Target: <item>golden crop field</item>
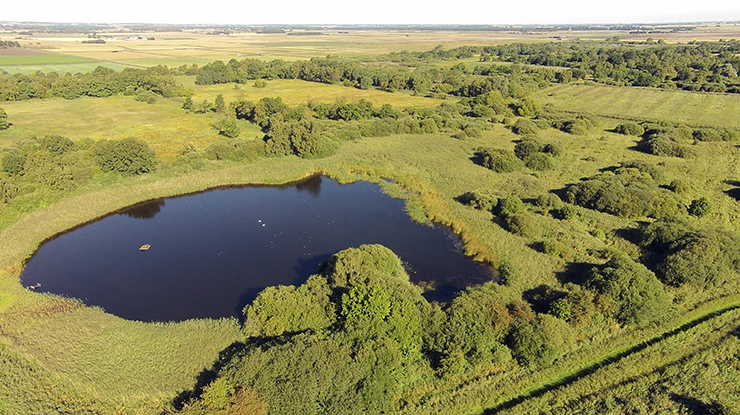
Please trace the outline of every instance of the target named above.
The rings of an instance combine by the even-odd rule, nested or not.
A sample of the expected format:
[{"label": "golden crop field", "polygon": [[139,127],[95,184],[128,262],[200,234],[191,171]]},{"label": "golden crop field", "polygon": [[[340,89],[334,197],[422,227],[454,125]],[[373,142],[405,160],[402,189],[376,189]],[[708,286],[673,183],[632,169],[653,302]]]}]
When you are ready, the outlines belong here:
[{"label": "golden crop field", "polygon": [[[406,50],[413,51],[428,50],[442,43],[447,48],[465,45],[485,45],[552,40],[556,38],[601,40],[606,38],[617,37],[624,41],[643,41],[649,38],[663,40],[669,43],[684,43],[694,40],[707,41],[740,37],[740,24],[696,24],[692,30],[674,32],[671,27],[656,27],[651,32],[623,30],[556,30],[547,27],[515,28],[509,31],[362,30],[321,29],[320,34],[310,34],[297,30],[287,33],[263,33],[243,32],[226,35],[208,34],[208,30],[139,33],[127,32],[108,32],[98,34],[107,44],[83,44],[89,37],[83,33],[37,34],[33,36],[19,36],[15,33],[0,33],[0,40],[18,40],[24,47],[47,54],[71,56],[93,61],[89,66],[45,66],[41,64],[27,66],[21,59],[16,63],[6,60],[0,61],[0,69],[10,72],[32,73],[36,70],[66,72],[90,70],[99,65],[114,68],[165,65],[172,67],[193,63],[202,65],[215,60],[243,59],[249,57],[268,60],[277,59],[304,59],[332,54],[347,56],[373,55]],[[139,36],[154,40],[139,40]]]}]

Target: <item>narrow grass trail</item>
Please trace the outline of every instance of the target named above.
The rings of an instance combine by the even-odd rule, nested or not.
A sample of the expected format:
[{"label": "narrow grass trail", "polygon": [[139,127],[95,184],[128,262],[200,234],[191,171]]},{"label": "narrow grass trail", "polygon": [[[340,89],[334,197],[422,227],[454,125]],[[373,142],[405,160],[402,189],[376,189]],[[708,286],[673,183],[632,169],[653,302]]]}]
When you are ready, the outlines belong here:
[{"label": "narrow grass trail", "polygon": [[[666,331],[649,339],[636,343],[629,347],[614,350],[601,358],[574,369],[556,378],[550,378],[514,396],[508,397],[491,407],[483,411],[483,414],[494,414],[506,410],[512,409],[529,400],[541,397],[550,392],[567,387],[595,373],[601,369],[606,368],[648,349],[662,342],[668,341],[701,325],[725,315],[740,308],[740,296],[732,296],[723,300],[708,309],[701,315],[692,317],[675,328]],[[702,343],[694,346],[688,351],[686,347],[669,357],[670,362],[663,362],[658,368],[654,365],[648,365],[641,368],[640,375],[646,374],[670,364],[675,363],[688,356],[700,351],[706,344]],[[632,376],[623,378],[613,378],[609,381],[614,385],[629,380]]]}]

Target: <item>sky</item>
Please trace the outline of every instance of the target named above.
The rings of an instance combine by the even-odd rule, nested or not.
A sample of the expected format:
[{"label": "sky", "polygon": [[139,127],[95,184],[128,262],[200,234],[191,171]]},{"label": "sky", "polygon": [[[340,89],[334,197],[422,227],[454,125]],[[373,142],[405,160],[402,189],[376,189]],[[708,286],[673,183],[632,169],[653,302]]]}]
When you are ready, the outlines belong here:
[{"label": "sky", "polygon": [[0,8],[0,21],[58,22],[73,23],[163,23],[186,24],[476,24],[506,25],[511,24],[660,23],[715,21],[740,21],[740,0],[614,0],[606,2],[579,0],[437,0],[380,0],[362,1],[340,0],[224,0],[201,1],[139,0],[102,1],[98,0],[37,0],[32,2],[7,1]]}]

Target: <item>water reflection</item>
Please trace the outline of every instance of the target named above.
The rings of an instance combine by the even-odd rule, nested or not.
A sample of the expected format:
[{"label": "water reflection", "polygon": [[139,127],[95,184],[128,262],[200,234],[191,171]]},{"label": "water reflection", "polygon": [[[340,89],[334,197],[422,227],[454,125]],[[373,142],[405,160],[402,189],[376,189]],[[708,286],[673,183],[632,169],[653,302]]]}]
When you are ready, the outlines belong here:
[{"label": "water reflection", "polygon": [[119,213],[132,218],[141,219],[150,219],[160,212],[165,205],[165,200],[161,199],[140,204],[122,211],[123,212]]}]

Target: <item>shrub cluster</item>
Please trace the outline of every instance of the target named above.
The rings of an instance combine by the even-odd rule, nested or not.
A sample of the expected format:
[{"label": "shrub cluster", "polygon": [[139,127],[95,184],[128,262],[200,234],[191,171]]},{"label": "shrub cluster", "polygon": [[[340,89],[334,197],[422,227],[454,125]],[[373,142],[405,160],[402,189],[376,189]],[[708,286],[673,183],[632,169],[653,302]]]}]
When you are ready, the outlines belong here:
[{"label": "shrub cluster", "polygon": [[623,217],[631,218],[644,216],[653,217],[662,217],[676,215],[685,211],[682,204],[672,192],[660,188],[649,172],[656,174],[649,166],[639,164],[634,167],[619,167],[614,170],[598,174],[578,183],[571,185],[567,191],[567,201],[580,206]]},{"label": "shrub cluster", "polygon": [[740,238],[733,233],[711,229],[698,229],[686,219],[666,218],[653,222],[642,229],[640,244],[654,253],[657,258],[656,272],[665,283],[676,286],[687,284],[709,287],[721,285],[729,281],[737,281],[740,268]]}]

